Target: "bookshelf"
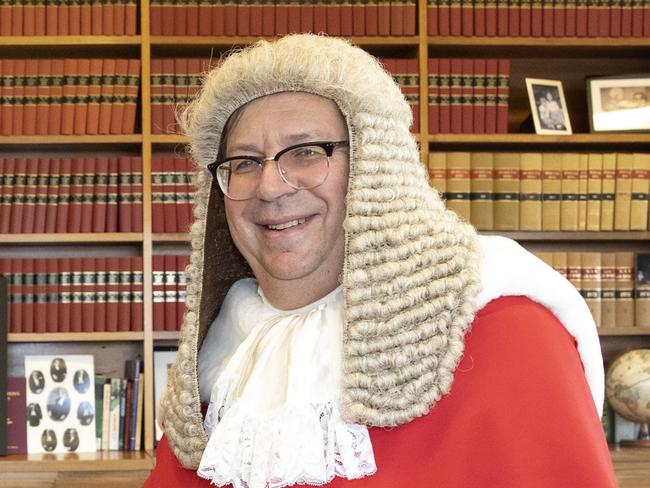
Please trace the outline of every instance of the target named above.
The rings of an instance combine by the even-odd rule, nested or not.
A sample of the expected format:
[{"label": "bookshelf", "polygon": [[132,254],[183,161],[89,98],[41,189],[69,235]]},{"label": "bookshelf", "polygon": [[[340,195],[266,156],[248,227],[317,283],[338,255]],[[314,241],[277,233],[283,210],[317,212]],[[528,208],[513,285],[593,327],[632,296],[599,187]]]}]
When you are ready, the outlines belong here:
[{"label": "bookshelf", "polygon": [[[650,37],[611,38],[595,37],[572,38],[427,36],[427,0],[418,0],[417,36],[350,37],[351,41],[376,55],[417,57],[419,61],[420,95],[420,132],[418,136],[423,162],[430,151],[568,150],[573,151],[650,151],[650,134],[589,134],[584,76],[588,74],[639,73],[647,71],[647,60],[650,53]],[[125,478],[140,480],[153,465],[154,432],[153,377],[153,349],[155,343],[177,341],[178,332],[152,331],[152,256],[169,248],[179,252],[188,247],[189,238],[185,233],[163,234],[152,232],[151,159],[156,152],[180,150],[188,140],[182,136],[151,133],[151,58],[165,56],[207,57],[256,41],[259,37],[189,36],[150,36],[150,0],[139,0],[138,36],[31,36],[0,37],[0,49],[5,57],[128,56],[140,58],[141,68],[136,134],[122,135],[42,136],[0,136],[0,154],[52,151],[124,151],[141,156],[143,176],[143,229],[142,233],[0,234],[0,258],[15,255],[17,251],[50,255],[61,250],[103,252],[117,246],[123,254],[143,256],[144,290],[144,330],[140,332],[82,334],[10,334],[10,374],[21,370],[17,363],[31,347],[55,351],[68,346],[97,354],[97,361],[106,360],[105,344],[109,345],[109,354],[122,361],[138,351],[143,354],[145,376],[144,451],[136,453],[102,452],[92,455],[39,457],[29,456],[0,459],[0,478],[24,478],[29,472],[39,479],[54,479],[69,486],[77,486],[67,477],[75,472],[100,472],[109,477],[95,486],[127,486]],[[427,58],[454,57],[496,57],[512,59],[508,134],[428,134],[427,91]],[[524,76],[559,79],[563,81],[574,131],[574,135],[546,136],[519,133],[519,125],[528,113],[528,102],[523,81]],[[532,249],[650,250],[650,232],[501,232]],[[605,356],[611,359],[628,347],[650,347],[650,329],[621,328],[600,330]],[[635,477],[650,474],[650,456],[643,452],[624,449],[613,452],[618,473],[626,473],[621,486],[633,487]]]}]

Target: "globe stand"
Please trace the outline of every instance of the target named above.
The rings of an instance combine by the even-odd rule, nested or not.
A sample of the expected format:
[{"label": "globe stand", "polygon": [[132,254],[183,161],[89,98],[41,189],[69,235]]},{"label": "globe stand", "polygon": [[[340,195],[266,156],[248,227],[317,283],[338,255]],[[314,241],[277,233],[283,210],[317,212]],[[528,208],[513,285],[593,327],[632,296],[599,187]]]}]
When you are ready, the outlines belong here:
[{"label": "globe stand", "polygon": [[620,445],[624,447],[639,447],[650,448],[650,428],[648,423],[644,423],[640,423],[640,428],[639,433],[636,440],[624,440],[620,441]]}]

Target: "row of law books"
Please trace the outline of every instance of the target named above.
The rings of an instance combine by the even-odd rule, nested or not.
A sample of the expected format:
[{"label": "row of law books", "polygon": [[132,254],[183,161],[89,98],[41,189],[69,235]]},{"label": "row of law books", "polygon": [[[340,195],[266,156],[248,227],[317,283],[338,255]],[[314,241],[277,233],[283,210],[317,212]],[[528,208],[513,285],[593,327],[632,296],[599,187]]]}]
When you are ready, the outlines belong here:
[{"label": "row of law books", "polygon": [[95,413],[96,447],[97,451],[139,451],[142,447],[142,440],[144,396],[144,381],[143,360],[139,357],[125,361],[125,369],[123,377],[99,374],[95,374]]},{"label": "row of law books", "polygon": [[61,0],[4,0],[0,5],[0,36],[32,36],[101,35],[136,35],[137,5],[136,0],[114,0],[110,1],[86,0],[65,1]]},{"label": "row of law books", "polygon": [[0,59],[0,135],[65,135],[130,134],[134,133],[139,87],[140,59],[67,58],[63,59]]},{"label": "row of law books", "polygon": [[506,59],[433,58],[428,60],[428,114],[430,134],[445,133],[507,133],[508,129],[509,81],[510,61]]},{"label": "row of law books", "polygon": [[189,103],[200,88],[202,81],[202,74],[210,69],[210,60],[199,58],[152,58],[151,63],[151,130],[153,134],[174,134],[179,133],[180,129],[176,122],[175,113],[177,109]]},{"label": "row of law books", "polygon": [[155,156],[152,160],[152,230],[156,233],[185,233],[189,231],[189,226],[193,219],[192,210],[193,192],[192,177],[195,167],[190,158],[182,156]]},{"label": "row of law books", "polygon": [[302,32],[326,33],[335,36],[404,36],[415,35],[417,21],[416,10],[417,0],[391,0],[347,1],[257,0],[245,2],[196,0],[179,0],[172,2],[161,0],[152,0],[150,8],[150,27],[152,35],[274,36]]},{"label": "row of law books", "polygon": [[474,2],[465,2],[458,0],[428,0],[427,15],[428,36],[500,36],[523,37],[642,37],[650,35],[650,6],[647,2],[624,0],[597,1],[581,0],[568,0],[564,1],[550,0],[533,1],[529,0],[474,0]]},{"label": "row of law books", "polygon": [[650,153],[601,153],[433,152],[428,155],[429,183],[445,197],[447,206],[481,230],[521,231],[648,231],[650,188]]},{"label": "row of law books", "polygon": [[644,253],[620,252],[537,252],[536,255],[570,281],[584,298],[598,327],[650,327],[650,254]]},{"label": "row of law books", "polygon": [[420,132],[420,98],[419,91],[420,87],[419,78],[419,64],[417,58],[377,58],[380,62],[391,75],[395,82],[399,86],[411,109],[413,116],[413,122],[411,126],[411,132],[416,134]]},{"label": "row of law books", "polygon": [[9,308],[8,313],[9,331],[13,333],[101,332],[143,331],[143,258],[138,256],[110,257],[0,259],[0,274],[9,277]]},{"label": "row of law books", "polygon": [[175,331],[180,330],[185,309],[186,285],[185,269],[189,262],[189,255],[153,255],[152,260],[153,284],[153,331]]},{"label": "row of law books", "polygon": [[142,232],[143,225],[142,190],[142,159],[135,156],[118,156],[112,157],[101,156],[97,157],[53,158],[0,158],[0,234],[19,233]]}]

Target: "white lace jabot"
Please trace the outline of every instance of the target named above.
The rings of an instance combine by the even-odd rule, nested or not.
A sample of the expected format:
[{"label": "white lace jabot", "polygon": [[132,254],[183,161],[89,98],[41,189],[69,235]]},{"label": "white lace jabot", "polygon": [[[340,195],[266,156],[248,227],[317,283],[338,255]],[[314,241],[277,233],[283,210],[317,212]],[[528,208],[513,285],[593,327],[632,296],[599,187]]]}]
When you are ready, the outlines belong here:
[{"label": "white lace jabot", "polygon": [[220,486],[231,484],[236,488],[251,488],[282,487],[300,483],[318,485],[327,483],[337,476],[353,479],[373,474],[376,468],[367,426],[346,423],[341,419],[339,407],[341,364],[342,307],[340,287],[317,302],[296,310],[284,311],[275,309],[263,298],[254,280],[248,279],[236,283],[228,293],[215,324],[210,329],[199,355],[199,376],[202,398],[211,390],[205,425],[209,440],[197,472],[201,476]]}]

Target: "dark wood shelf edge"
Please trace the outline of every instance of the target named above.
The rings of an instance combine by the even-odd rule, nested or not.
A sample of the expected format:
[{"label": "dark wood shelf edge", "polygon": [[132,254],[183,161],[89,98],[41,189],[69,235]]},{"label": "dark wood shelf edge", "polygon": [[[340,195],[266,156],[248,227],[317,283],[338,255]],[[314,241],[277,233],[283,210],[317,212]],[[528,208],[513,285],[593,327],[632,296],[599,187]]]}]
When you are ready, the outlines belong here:
[{"label": "dark wood shelf edge", "polygon": [[0,471],[4,473],[14,472],[76,472],[121,471],[140,471],[153,469],[155,463],[153,455],[146,451],[130,452],[108,451],[100,451],[93,453],[40,454],[16,455],[11,455],[4,457],[0,457]]},{"label": "dark wood shelf edge", "polygon": [[605,241],[616,241],[620,242],[631,241],[650,241],[650,232],[644,231],[621,231],[617,232],[601,231],[591,232],[575,231],[577,232],[537,231],[526,232],[524,231],[493,231],[479,231],[480,234],[487,235],[500,235],[521,242],[531,242],[535,241],[546,242],[556,242],[569,241],[582,242]]},{"label": "dark wood shelf edge", "polygon": [[0,244],[56,244],[79,243],[137,243],[143,240],[143,233],[54,233],[52,234],[0,234]]}]

